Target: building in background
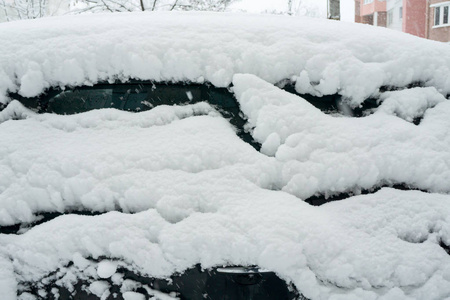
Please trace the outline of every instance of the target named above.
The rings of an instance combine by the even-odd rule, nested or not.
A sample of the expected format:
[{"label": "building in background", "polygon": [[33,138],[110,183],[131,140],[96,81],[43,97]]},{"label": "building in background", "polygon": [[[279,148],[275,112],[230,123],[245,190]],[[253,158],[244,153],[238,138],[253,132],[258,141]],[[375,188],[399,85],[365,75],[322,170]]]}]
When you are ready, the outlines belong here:
[{"label": "building in background", "polygon": [[341,19],[340,8],[340,0],[327,0],[327,11],[328,9],[327,17],[328,19],[339,20]]},{"label": "building in background", "polygon": [[400,31],[404,30],[403,29],[403,0],[396,0],[392,1],[387,1],[387,26],[388,28]]},{"label": "building in background", "polygon": [[386,0],[387,6],[387,27],[393,29],[401,31],[418,36],[424,38],[426,37],[427,9],[427,0]]},{"label": "building in background", "polygon": [[427,18],[425,29],[426,38],[439,41],[446,42],[450,42],[450,1],[434,0],[428,0],[427,11],[426,13],[428,17]]},{"label": "building in background", "polygon": [[450,0],[355,0],[355,22],[385,27],[425,38],[446,42],[450,41]]},{"label": "building in background", "polygon": [[386,27],[386,0],[355,0],[355,22],[377,26]]}]

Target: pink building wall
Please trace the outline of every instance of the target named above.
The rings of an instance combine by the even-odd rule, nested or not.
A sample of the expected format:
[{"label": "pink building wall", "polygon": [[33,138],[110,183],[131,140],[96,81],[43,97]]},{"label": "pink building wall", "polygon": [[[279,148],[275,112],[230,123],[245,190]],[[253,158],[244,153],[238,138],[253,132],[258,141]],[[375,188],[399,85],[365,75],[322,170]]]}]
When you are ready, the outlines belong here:
[{"label": "pink building wall", "polygon": [[[435,10],[431,7],[428,6],[428,10],[427,31],[427,38],[430,39],[443,42],[450,42],[450,26],[440,27],[435,28],[434,25],[434,14]],[[430,5],[439,3],[446,2],[446,0],[428,0],[428,4]]]},{"label": "pink building wall", "polygon": [[421,0],[403,0],[403,24],[402,31],[406,33],[412,34],[417,36],[425,38],[426,37],[427,15],[427,1]]},{"label": "pink building wall", "polygon": [[375,0],[371,3],[367,4],[364,4],[364,0],[359,0],[360,4],[360,15],[362,16],[366,15],[370,15],[374,13],[375,12],[385,12],[386,10],[386,1]]}]

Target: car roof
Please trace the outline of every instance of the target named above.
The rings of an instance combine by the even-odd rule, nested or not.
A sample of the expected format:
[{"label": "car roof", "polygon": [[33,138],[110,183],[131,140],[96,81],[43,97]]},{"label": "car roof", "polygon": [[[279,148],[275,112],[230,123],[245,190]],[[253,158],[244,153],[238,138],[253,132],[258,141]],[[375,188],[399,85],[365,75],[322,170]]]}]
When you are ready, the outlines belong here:
[{"label": "car roof", "polygon": [[446,44],[422,39],[390,30],[364,25],[310,18],[202,12],[144,12],[140,13],[100,14],[57,17],[0,24],[0,39],[9,42],[0,44],[0,102],[6,103],[11,100],[6,96],[10,92],[17,92],[24,97],[35,97],[50,87],[91,85],[103,81],[126,81],[133,79],[172,82],[208,82],[217,87],[226,87],[230,85],[235,74],[244,73],[253,74],[273,84],[287,80],[292,81],[300,94],[326,95],[339,94],[348,99],[356,106],[377,93],[384,87],[406,87],[411,84],[434,87],[444,94],[449,94],[450,52]]}]

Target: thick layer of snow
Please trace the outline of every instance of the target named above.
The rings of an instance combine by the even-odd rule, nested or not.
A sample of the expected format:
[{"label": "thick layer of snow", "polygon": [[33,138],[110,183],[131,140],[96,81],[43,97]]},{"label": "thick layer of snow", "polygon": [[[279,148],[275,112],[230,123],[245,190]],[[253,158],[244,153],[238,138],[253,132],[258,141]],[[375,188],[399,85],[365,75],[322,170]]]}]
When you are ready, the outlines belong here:
[{"label": "thick layer of snow", "polygon": [[[286,92],[252,75],[236,75],[233,82],[236,95],[243,112],[248,116],[254,138],[262,144],[262,153],[273,157],[262,155],[239,139],[229,123],[223,119],[205,102],[190,106],[168,107],[164,106],[145,112],[136,114],[109,109],[68,116],[33,113],[14,100],[0,115],[0,139],[4,142],[0,146],[0,224],[5,225],[35,221],[35,212],[78,210],[108,211],[118,209],[125,212],[136,212],[155,207],[167,218],[175,222],[196,211],[189,206],[194,205],[201,211],[215,211],[210,202],[210,183],[228,193],[226,185],[243,188],[242,182],[249,181],[263,188],[280,189],[305,199],[317,194],[327,195],[372,188],[385,184],[405,184],[418,188],[436,192],[450,193],[450,137],[447,132],[450,125],[450,101],[445,101],[428,110],[419,127],[397,117],[380,113],[363,118],[335,118],[323,113],[301,98]],[[200,184],[206,188],[203,192],[189,186]],[[226,196],[219,194],[213,197],[223,202]],[[12,118],[26,118],[18,122]],[[204,117],[188,118],[200,114]]]},{"label": "thick layer of snow", "polygon": [[7,103],[6,93],[17,91],[25,97],[36,96],[51,86],[84,85],[106,80],[137,78],[145,80],[210,82],[219,87],[229,86],[235,73],[249,73],[273,83],[286,79],[297,81],[297,90],[302,93],[323,94],[340,94],[351,100],[353,105],[357,105],[370,96],[376,95],[381,86],[405,86],[416,81],[435,88],[442,94],[450,94],[450,53],[447,45],[382,28],[309,18],[263,15],[240,15],[209,13],[158,13],[113,14],[60,17],[0,24],[0,68],[0,102]]},{"label": "thick layer of snow", "polygon": [[[413,114],[399,106],[408,100],[403,96],[413,94],[411,110],[424,109],[427,105],[426,101],[440,103],[427,111],[420,125],[416,126],[397,117],[380,113],[363,118],[334,118],[323,113],[303,99],[282,90],[252,75],[235,75],[233,82],[236,96],[253,129],[253,137],[262,144],[262,152],[273,156],[283,164],[281,175],[283,190],[305,199],[317,193],[327,194],[347,191],[353,189],[368,189],[380,183],[402,183],[423,189],[438,192],[450,192],[450,136],[448,132],[450,125],[450,103],[441,96],[436,97],[436,92],[432,90],[413,90],[391,93],[392,97],[386,101],[398,99],[392,106],[398,106],[403,115]],[[415,103],[415,99],[424,100],[425,104]],[[425,93],[431,92],[431,97]]]},{"label": "thick layer of snow", "polygon": [[[35,281],[73,260],[75,254],[94,258],[102,256],[123,260],[142,273],[154,276],[167,276],[176,271],[181,271],[199,262],[205,267],[226,264],[255,264],[275,271],[286,280],[290,280],[308,297],[315,299],[340,299],[338,295],[345,291],[345,299],[442,299],[450,294],[450,257],[439,245],[440,240],[450,244],[450,196],[411,191],[407,192],[390,189],[384,189],[372,195],[354,197],[347,200],[314,208],[286,193],[264,190],[253,186],[249,191],[234,194],[221,203],[214,213],[194,213],[178,222],[167,221],[155,208],[132,215],[113,212],[100,216],[63,216],[35,228],[20,236],[0,236],[1,257],[14,260],[14,270],[22,281]],[[91,287],[99,293],[105,293],[105,284],[99,282]],[[12,268],[1,268],[1,273],[15,278]],[[16,288],[11,281],[10,291]],[[84,271],[88,273],[89,267],[83,266]]]},{"label": "thick layer of snow", "polygon": [[[132,113],[108,109],[68,116],[38,115],[13,102],[1,113],[0,136],[1,169],[0,220],[2,225],[33,221],[35,212],[86,209],[104,211],[120,209],[100,216],[63,216],[38,226],[21,235],[0,235],[1,288],[12,300],[20,283],[40,281],[55,270],[63,270],[73,260],[73,269],[63,271],[58,283],[70,287],[77,278],[91,278],[89,290],[98,295],[109,295],[108,285],[102,278],[108,277],[124,286],[123,293],[133,296],[133,284],[127,288],[115,272],[115,259],[139,272],[157,277],[165,277],[200,263],[205,268],[220,265],[255,265],[272,270],[287,281],[292,281],[303,294],[312,299],[436,299],[442,299],[450,293],[450,257],[438,243],[450,244],[450,195],[384,189],[372,195],[355,197],[320,207],[312,207],[290,194],[306,197],[316,193],[330,193],[357,188],[370,188],[383,181],[404,182],[432,190],[449,192],[449,101],[445,101],[426,111],[423,121],[418,127],[392,115],[378,114],[358,119],[328,117],[301,98],[287,93],[252,75],[236,75],[233,81],[236,96],[253,129],[253,136],[263,143],[263,151],[275,157],[261,154],[238,138],[230,124],[205,103],[178,107],[157,107],[148,112]],[[107,258],[112,260],[95,263],[84,258]],[[282,188],[286,192],[269,190]]]},{"label": "thick layer of snow", "polygon": [[[17,112],[19,103],[13,102],[2,112],[3,116],[32,115],[28,119],[17,121],[7,121],[0,124],[0,219],[0,225],[34,221],[34,212],[41,211],[91,210],[104,211],[119,209],[125,212],[134,212],[156,207],[166,218],[175,222],[197,211],[215,211],[214,201],[226,201],[228,193],[249,189],[248,185],[256,184],[270,189],[277,175],[275,160],[262,155],[238,138],[230,124],[204,102],[192,106],[170,107],[161,106],[149,111],[137,114],[109,109],[69,116],[39,115],[23,108],[21,113]],[[195,114],[204,116],[187,118]]]},{"label": "thick layer of snow", "polygon": [[[41,212],[97,211],[106,213],[98,216],[65,215],[15,235],[0,234],[0,289],[4,299],[32,299],[25,289],[31,283],[45,299],[44,285],[54,281],[70,290],[79,279],[86,282],[85,290],[105,299],[115,284],[126,299],[142,298],[136,289],[143,288],[156,298],[174,298],[123,277],[119,270],[126,268],[143,275],[164,278],[198,264],[205,268],[224,265],[254,265],[274,271],[310,299],[443,299],[450,295],[450,256],[440,244],[450,246],[450,103],[443,95],[450,92],[450,52],[448,46],[373,27],[299,18],[198,13],[182,14],[145,13],[73,17],[0,24],[0,86],[1,102],[10,102],[0,115],[0,226],[33,222]],[[207,103],[184,106],[161,106],[140,114],[107,109],[68,116],[37,114],[5,96],[8,91],[34,97],[49,86],[84,85],[99,81],[132,78],[200,82],[209,81],[218,87],[231,85],[254,138],[263,145],[260,153],[237,137],[234,128]],[[287,93],[272,84],[287,78],[296,80],[296,90],[318,95],[340,93],[356,105],[371,95],[383,101],[375,114],[362,118],[336,118],[324,114],[300,97]],[[359,196],[314,208],[301,200],[312,196],[358,191],[401,182],[431,193],[385,188],[371,195]],[[429,86],[379,94],[382,85],[404,86],[419,81]],[[423,116],[419,126],[407,121]]]}]

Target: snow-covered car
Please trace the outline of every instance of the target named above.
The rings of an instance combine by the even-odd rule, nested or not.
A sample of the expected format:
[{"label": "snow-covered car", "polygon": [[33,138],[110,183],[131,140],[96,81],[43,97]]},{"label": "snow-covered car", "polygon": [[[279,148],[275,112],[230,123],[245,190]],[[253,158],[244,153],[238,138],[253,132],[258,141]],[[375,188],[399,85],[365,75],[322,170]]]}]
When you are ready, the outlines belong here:
[{"label": "snow-covered car", "polygon": [[61,17],[0,24],[0,145],[0,289],[4,299],[58,299],[91,297],[103,299],[382,299],[443,299],[450,295],[450,52],[447,45],[376,27],[323,20],[283,16],[212,13],[171,13],[104,14]]}]

